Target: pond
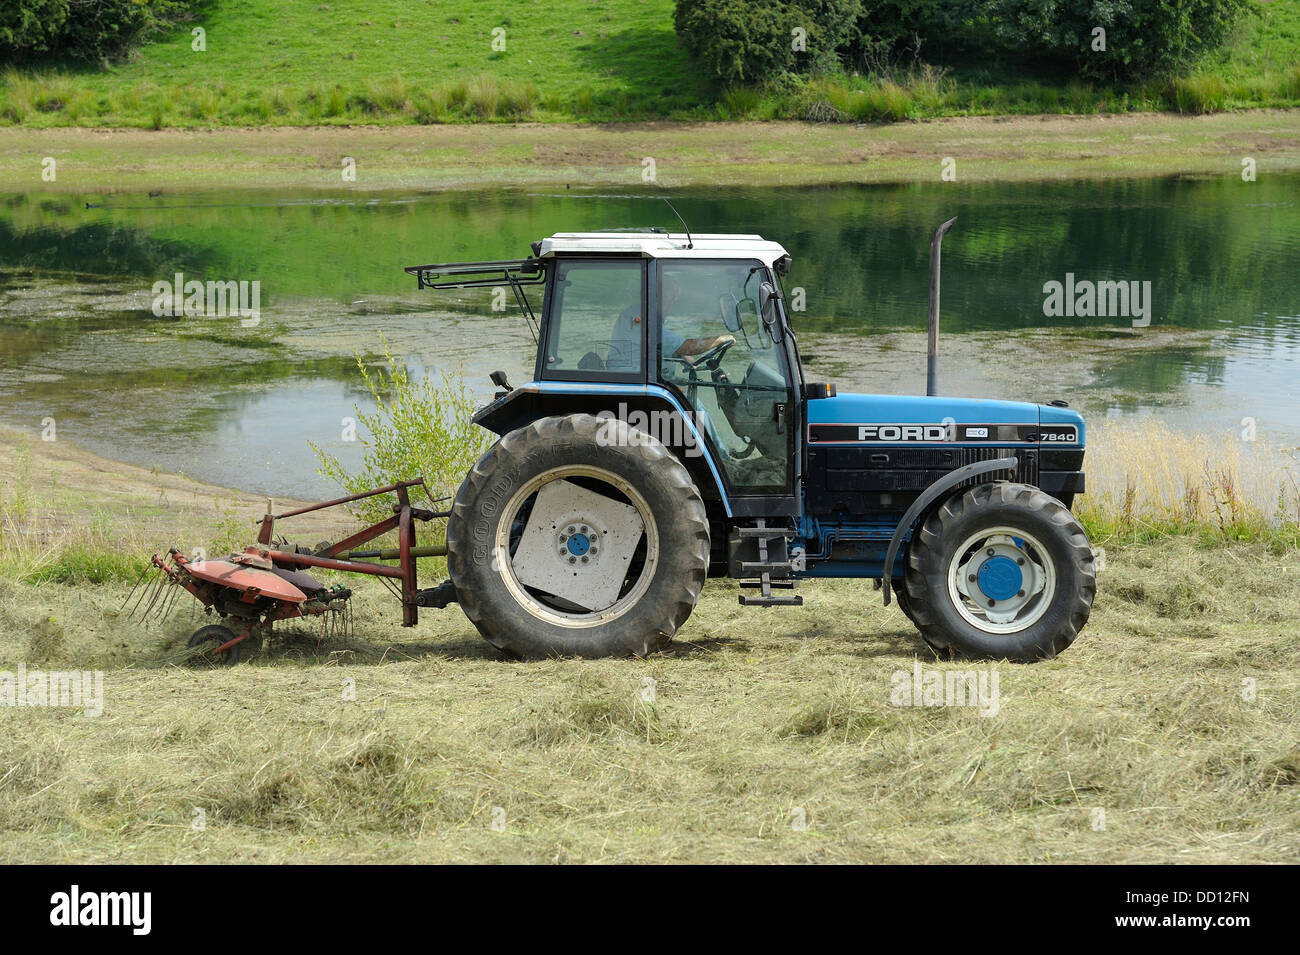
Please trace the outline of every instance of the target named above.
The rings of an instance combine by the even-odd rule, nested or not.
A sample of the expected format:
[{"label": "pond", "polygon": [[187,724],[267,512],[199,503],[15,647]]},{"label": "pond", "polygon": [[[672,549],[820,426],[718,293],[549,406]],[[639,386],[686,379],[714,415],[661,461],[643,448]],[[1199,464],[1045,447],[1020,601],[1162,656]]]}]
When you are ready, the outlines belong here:
[{"label": "pond", "polygon": [[[618,192],[566,188],[538,191],[340,193],[262,191],[0,195],[0,422],[35,433],[52,417],[60,436],[108,457],[273,496],[315,497],[338,490],[318,475],[309,439],[354,464],[362,448],[343,439],[343,420],[369,404],[355,362],[382,355],[381,335],[413,371],[458,368],[478,394],[490,393],[489,372],[500,367],[516,384],[530,375],[534,344],[518,309],[494,311],[491,291],[420,293],[402,267],[425,262],[525,257],[531,241],[553,232],[678,226],[660,197],[667,196],[696,232],[759,233],[784,244],[795,260],[786,288],[811,379],[836,381],[841,391],[923,392],[929,235],[941,221],[958,216],[944,244],[940,389],[943,393],[1043,401],[1062,397],[1091,418],[1153,414],[1179,430],[1227,431],[1250,419],[1260,436],[1289,447],[1300,443],[1294,395],[1300,380],[1300,174],[1278,174],[1247,184],[1233,177],[963,185],[958,183]],[[259,283],[258,319],[155,316],[153,285],[184,280]]]}]

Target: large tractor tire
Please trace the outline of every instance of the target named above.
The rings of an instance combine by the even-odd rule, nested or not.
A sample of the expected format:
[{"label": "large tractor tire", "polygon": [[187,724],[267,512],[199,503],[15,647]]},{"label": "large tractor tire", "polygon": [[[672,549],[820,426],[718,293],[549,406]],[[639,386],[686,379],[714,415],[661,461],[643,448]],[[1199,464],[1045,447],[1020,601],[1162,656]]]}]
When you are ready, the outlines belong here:
[{"label": "large tractor tire", "polygon": [[507,654],[517,657],[646,655],[664,647],[693,611],[705,581],[711,549],[706,509],[688,471],[662,443],[616,419],[580,414],[540,419],[505,435],[475,464],[456,495],[447,529],[448,567],[462,609],[486,639]]},{"label": "large tractor tire", "polygon": [[900,610],[914,626],[918,625],[908,603],[907,594],[904,582],[901,578],[892,578],[892,591],[895,602]]},{"label": "large tractor tire", "polygon": [[907,611],[930,646],[941,654],[1027,662],[1054,657],[1073,642],[1088,618],[1096,589],[1094,556],[1081,524],[1062,503],[1034,486],[1001,482],[982,485],[947,499],[922,523],[909,548],[904,579]]}]

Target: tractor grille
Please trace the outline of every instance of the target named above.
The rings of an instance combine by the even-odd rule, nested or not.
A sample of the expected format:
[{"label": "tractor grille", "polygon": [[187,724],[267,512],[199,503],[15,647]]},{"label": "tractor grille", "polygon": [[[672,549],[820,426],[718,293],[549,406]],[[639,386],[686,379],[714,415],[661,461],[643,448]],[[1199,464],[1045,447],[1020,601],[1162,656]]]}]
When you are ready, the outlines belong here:
[{"label": "tractor grille", "polygon": [[1037,450],[1030,448],[962,448],[960,466],[1007,456],[1016,456],[1020,461],[1014,472],[981,476],[966,482],[962,486],[970,486],[988,481],[991,477],[997,479],[1007,479],[1020,483],[1037,486],[1039,478],[1039,459]]},{"label": "tractor grille", "polygon": [[915,448],[810,448],[807,486],[811,508],[822,513],[838,512],[858,514],[905,508],[920,492],[955,469],[973,463],[1009,456],[1016,456],[1020,462],[1015,471],[973,477],[959,486],[965,487],[1000,479],[1037,486],[1039,482],[1038,449],[1032,447],[1010,448],[956,446]]}]

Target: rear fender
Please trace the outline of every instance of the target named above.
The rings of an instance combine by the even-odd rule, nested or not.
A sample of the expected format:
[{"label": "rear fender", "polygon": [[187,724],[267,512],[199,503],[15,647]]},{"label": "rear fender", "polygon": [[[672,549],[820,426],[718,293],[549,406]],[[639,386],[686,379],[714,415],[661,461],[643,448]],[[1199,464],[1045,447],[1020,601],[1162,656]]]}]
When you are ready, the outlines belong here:
[{"label": "rear fender", "polygon": [[525,384],[498,398],[475,414],[472,421],[501,436],[542,417],[586,413],[600,417],[619,418],[661,440],[687,468],[709,509],[729,518],[733,508],[727,496],[716,461],[692,417],[673,394],[661,386],[651,385],[545,381]]}]

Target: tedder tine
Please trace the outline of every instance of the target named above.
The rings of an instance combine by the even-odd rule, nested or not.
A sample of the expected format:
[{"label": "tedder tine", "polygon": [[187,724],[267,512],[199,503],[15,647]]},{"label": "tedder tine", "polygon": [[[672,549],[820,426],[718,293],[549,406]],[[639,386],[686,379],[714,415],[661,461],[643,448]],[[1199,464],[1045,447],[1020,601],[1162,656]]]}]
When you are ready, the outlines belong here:
[{"label": "tedder tine", "polygon": [[151,569],[152,563],[144,567],[136,579],[131,590],[123,602],[119,612],[125,610],[131,599],[135,595],[136,591]]},{"label": "tedder tine", "polygon": [[145,579],[151,570],[157,570],[152,563],[144,569],[123,606],[124,611],[133,596],[139,593],[127,614],[127,619],[133,619],[141,607],[147,594],[151,592],[154,585],[152,579],[146,583]]},{"label": "tedder tine", "polygon": [[181,590],[174,579],[170,579],[167,585],[169,589],[164,599],[163,605],[158,618],[160,622],[166,619],[174,609]]},{"label": "tedder tine", "polygon": [[164,574],[160,579],[157,585],[151,595],[149,604],[146,608],[142,615],[141,620],[145,620],[157,611],[163,601],[164,595],[170,579]]},{"label": "tedder tine", "polygon": [[141,594],[140,598],[132,612],[132,617],[143,622],[147,617],[157,598],[162,586],[162,580],[149,585]]}]

